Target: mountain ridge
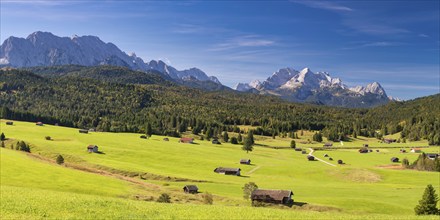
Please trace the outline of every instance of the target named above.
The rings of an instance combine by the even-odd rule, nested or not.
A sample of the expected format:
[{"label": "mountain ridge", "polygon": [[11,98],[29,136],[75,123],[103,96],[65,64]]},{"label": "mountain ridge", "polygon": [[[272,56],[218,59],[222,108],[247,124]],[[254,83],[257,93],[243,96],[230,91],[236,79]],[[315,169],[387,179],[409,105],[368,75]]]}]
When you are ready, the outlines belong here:
[{"label": "mountain ridge", "polygon": [[351,88],[344,84],[340,78],[332,78],[328,72],[313,72],[307,67],[299,71],[290,67],[286,67],[276,71],[263,82],[255,81],[255,80],[250,83],[239,83],[233,89],[243,92],[255,92],[256,89],[260,94],[271,94],[279,96],[289,101],[302,102],[310,102],[316,104],[320,104],[337,106],[340,105],[348,107],[370,107],[386,103],[390,101],[398,101],[388,96],[382,86],[377,82],[370,83],[365,86],[358,86]]},{"label": "mountain ridge", "polygon": [[138,57],[134,53],[128,54],[120,50],[117,46],[112,43],[105,43],[98,37],[89,35],[81,36],[74,35],[73,37],[59,37],[49,32],[36,31],[25,38],[19,38],[11,36],[4,41],[0,48],[0,65],[6,66],[19,67],[51,66],[62,65],[81,65],[86,66],[107,65],[122,66],[127,67],[133,70],[141,71],[156,70],[166,75],[179,82],[184,81],[191,76],[200,81],[211,81],[217,84],[222,85],[220,81],[214,76],[209,76],[204,72],[197,68],[192,68],[184,70],[178,70],[173,67],[166,64],[162,61],[153,60],[145,63],[142,58]]}]

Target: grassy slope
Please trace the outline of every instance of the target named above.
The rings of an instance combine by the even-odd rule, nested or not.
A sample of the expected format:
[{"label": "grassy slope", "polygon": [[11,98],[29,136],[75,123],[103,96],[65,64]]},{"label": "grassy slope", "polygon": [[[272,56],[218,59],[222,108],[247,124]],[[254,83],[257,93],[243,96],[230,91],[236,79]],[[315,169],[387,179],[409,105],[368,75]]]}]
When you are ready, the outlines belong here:
[{"label": "grassy slope", "polygon": [[[1,121],[2,131],[10,138],[22,139],[33,144],[32,151],[53,158],[59,153],[63,154],[67,161],[90,166],[100,165],[127,171],[146,172],[162,175],[210,181],[206,183],[197,183],[202,192],[208,192],[228,198],[215,200],[215,204],[247,204],[242,198],[241,186],[250,181],[256,182],[261,188],[293,189],[295,201],[334,207],[350,214],[369,214],[380,213],[396,215],[413,215],[413,208],[420,197],[426,184],[433,184],[438,188],[438,173],[420,172],[405,170],[394,170],[379,168],[375,166],[390,164],[389,158],[398,154],[398,149],[381,149],[381,153],[361,154],[348,150],[326,152],[336,159],[343,159],[347,165],[334,168],[319,162],[308,162],[302,154],[289,150],[278,150],[256,147],[254,152],[247,154],[238,146],[229,144],[213,145],[208,142],[196,141],[200,144],[189,145],[177,143],[177,139],[171,137],[169,142],[162,141],[162,137],[154,137],[149,140],[140,139],[138,134],[93,133],[80,135],[76,129],[51,126],[39,127],[27,122],[15,122],[13,126],[7,126]],[[218,166],[241,167],[244,177],[223,176],[213,173],[212,170]],[[180,182],[148,181],[158,184],[166,183],[170,186],[163,186],[164,190],[178,191],[186,183]],[[105,154],[89,154],[84,149],[89,144],[97,144]],[[251,158],[255,165],[245,166],[237,164],[240,158]],[[414,154],[405,154],[412,161],[418,156]],[[50,135],[55,141],[48,141],[43,138]],[[21,186],[17,181],[6,185]],[[58,190],[59,187],[39,187]],[[254,168],[258,168],[251,174],[246,174]],[[114,195],[127,194],[128,190]],[[317,157],[324,153],[317,151]],[[287,144],[278,140],[279,144]]]}]

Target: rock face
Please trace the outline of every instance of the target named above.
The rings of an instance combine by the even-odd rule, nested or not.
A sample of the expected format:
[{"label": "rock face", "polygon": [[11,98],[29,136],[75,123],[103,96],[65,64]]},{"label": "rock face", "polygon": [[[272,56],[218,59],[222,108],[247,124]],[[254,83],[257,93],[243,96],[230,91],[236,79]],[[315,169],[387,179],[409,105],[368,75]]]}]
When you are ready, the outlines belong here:
[{"label": "rock face", "polygon": [[201,70],[196,68],[192,68],[187,70],[178,70],[166,64],[162,61],[157,61],[153,60],[147,63],[133,53],[129,55],[122,51],[115,45],[111,43],[105,43],[95,36],[87,36],[59,37],[47,32],[42,32],[38,31],[31,34],[25,39],[24,38],[10,37],[4,41],[0,48],[0,66],[22,67],[49,66],[72,64],[87,66],[106,65],[124,66],[134,70],[144,71],[155,70],[176,81],[184,81],[190,78],[202,81],[209,81],[221,85],[220,81],[215,76],[209,76]]},{"label": "rock face", "polygon": [[378,82],[373,82],[365,87],[361,86],[350,88],[343,84],[341,79],[337,78],[332,78],[328,72],[313,72],[308,68],[298,71],[291,68],[284,68],[275,72],[263,82],[240,83],[234,88],[238,91],[247,92],[252,92],[256,89],[262,94],[274,94],[290,101],[329,105],[347,107],[371,107],[387,103],[391,98],[387,96],[385,91]]}]

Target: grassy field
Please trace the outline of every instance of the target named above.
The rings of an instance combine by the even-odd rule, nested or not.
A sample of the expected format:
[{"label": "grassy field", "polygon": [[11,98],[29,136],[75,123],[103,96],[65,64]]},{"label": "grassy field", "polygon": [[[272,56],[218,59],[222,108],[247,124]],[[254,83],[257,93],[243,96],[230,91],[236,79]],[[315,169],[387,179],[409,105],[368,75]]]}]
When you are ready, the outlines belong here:
[{"label": "grassy field", "polygon": [[[1,149],[1,164],[2,216],[17,217],[53,217],[68,218],[74,216],[82,216],[86,218],[96,216],[121,217],[143,217],[154,210],[153,218],[243,218],[229,213],[242,212],[248,214],[249,218],[308,218],[362,218],[415,218],[413,210],[427,184],[433,184],[435,188],[439,188],[439,173],[396,169],[390,161],[391,157],[407,158],[412,162],[419,156],[413,153],[401,154],[398,148],[391,148],[386,145],[377,152],[361,154],[354,149],[342,149],[326,151],[315,151],[315,156],[325,159],[322,154],[329,154],[335,161],[329,161],[336,165],[335,160],[341,159],[347,164],[333,167],[318,161],[308,162],[305,155],[290,149],[274,149],[256,146],[249,154],[241,150],[241,146],[228,144],[214,145],[207,141],[196,140],[196,144],[180,144],[175,137],[163,142],[164,137],[154,136],[147,140],[139,138],[140,134],[92,132],[88,134],[80,134],[77,129],[46,125],[37,127],[32,123],[15,121],[13,126],[6,126],[2,119],[0,129],[9,139],[7,145],[19,140],[23,140],[31,144],[32,155],[8,149]],[[309,203],[303,207],[283,208],[251,208],[248,200],[243,200],[241,187],[248,182],[255,182],[260,188],[275,189],[289,189],[293,191],[295,202]],[[290,139],[256,137],[257,143],[269,146],[289,146]],[[218,175],[212,171],[218,166],[229,167],[238,167],[242,169],[242,177]],[[49,208],[60,197],[69,204],[84,203],[99,207],[96,212],[82,205],[69,205],[67,210],[57,206]],[[169,193],[174,201],[171,205],[135,200],[153,200],[163,192]],[[180,191],[185,184],[196,184],[202,193],[198,195],[186,195]],[[214,206],[201,205],[201,194],[208,192],[214,195]],[[90,144],[96,144],[103,154],[87,154],[86,147]],[[66,166],[55,165],[53,162],[59,153],[66,159]],[[35,202],[30,210],[18,205],[27,200]],[[240,158],[250,158],[253,165],[239,165]],[[143,173],[143,179],[136,177],[130,178],[125,176],[134,173]],[[432,147],[423,150],[433,152],[438,152],[439,147]],[[45,140],[44,136],[51,136],[52,140]],[[310,146],[298,144],[299,147],[306,148]],[[177,203],[192,203],[192,205],[176,204]],[[41,197],[49,195],[47,200]],[[106,213],[106,209],[115,211]],[[77,170],[82,169],[90,172]]]}]

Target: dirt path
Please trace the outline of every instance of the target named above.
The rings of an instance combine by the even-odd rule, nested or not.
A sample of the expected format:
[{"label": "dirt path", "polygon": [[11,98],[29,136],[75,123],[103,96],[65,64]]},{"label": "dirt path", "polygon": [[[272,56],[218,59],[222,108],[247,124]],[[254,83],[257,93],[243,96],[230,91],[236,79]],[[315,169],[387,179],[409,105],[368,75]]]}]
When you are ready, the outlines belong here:
[{"label": "dirt path", "polygon": [[312,148],[308,148],[310,151],[309,155],[314,157],[315,159],[331,166],[336,167],[336,165],[330,163],[319,158],[318,158],[312,154],[314,151]]},{"label": "dirt path", "polygon": [[254,168],[247,173],[247,174],[251,174],[260,168],[262,166],[258,166]]}]

